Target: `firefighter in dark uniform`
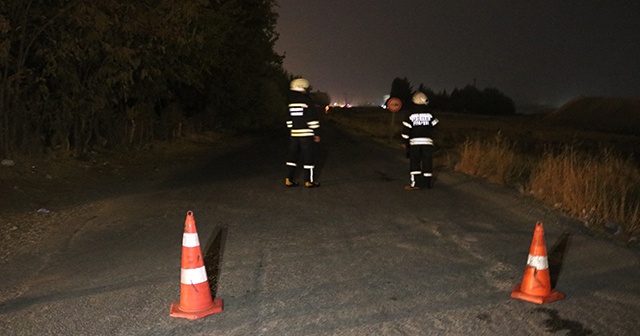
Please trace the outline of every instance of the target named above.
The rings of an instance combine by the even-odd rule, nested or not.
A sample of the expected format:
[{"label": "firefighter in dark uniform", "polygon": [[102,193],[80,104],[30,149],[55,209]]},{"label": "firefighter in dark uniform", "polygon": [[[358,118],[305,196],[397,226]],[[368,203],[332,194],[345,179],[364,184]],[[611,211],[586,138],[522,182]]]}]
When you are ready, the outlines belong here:
[{"label": "firefighter in dark uniform", "polygon": [[309,82],[305,79],[299,78],[291,81],[290,86],[288,111],[289,109],[289,117],[286,123],[290,133],[290,138],[289,157],[286,163],[288,167],[288,173],[284,183],[288,188],[299,185],[295,181],[295,175],[299,163],[302,163],[305,186],[309,188],[318,187],[320,183],[316,183],[315,172],[314,143],[320,142],[319,129],[320,129],[319,114],[315,105],[307,91],[309,87]]},{"label": "firefighter in dark uniform", "polygon": [[402,133],[403,143],[403,147],[408,150],[410,163],[410,184],[404,186],[404,190],[418,190],[422,188],[431,188],[433,181],[433,162],[432,158],[434,149],[432,136],[434,128],[438,124],[438,119],[433,116],[427,106],[429,101],[427,95],[421,92],[416,92],[413,96],[412,100],[413,104],[406,110],[403,122],[403,129]]}]

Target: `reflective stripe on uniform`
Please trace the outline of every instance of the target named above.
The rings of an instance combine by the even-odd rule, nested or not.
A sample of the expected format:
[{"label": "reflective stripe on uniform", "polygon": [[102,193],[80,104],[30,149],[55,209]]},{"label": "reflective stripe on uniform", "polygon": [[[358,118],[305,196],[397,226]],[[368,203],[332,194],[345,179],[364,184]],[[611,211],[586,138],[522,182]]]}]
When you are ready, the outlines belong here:
[{"label": "reflective stripe on uniform", "polygon": [[291,132],[291,136],[294,137],[303,137],[314,136],[314,131],[311,129],[292,129]]},{"label": "reflective stripe on uniform", "polygon": [[288,105],[291,111],[292,108],[302,109],[305,108],[308,108],[308,105],[305,103],[291,103]]},{"label": "reflective stripe on uniform", "polygon": [[418,138],[414,138],[410,139],[410,145],[433,145],[433,140],[430,138],[420,137]]}]

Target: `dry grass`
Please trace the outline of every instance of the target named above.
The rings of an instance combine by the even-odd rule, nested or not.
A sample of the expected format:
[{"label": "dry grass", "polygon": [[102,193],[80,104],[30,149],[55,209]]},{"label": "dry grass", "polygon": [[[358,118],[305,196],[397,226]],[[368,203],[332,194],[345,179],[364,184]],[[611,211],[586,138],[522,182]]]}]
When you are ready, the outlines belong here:
[{"label": "dry grass", "polygon": [[597,156],[586,155],[568,147],[559,153],[548,153],[541,160],[529,179],[527,190],[537,198],[563,210],[572,216],[583,219],[590,226],[601,230],[606,228],[616,231],[620,228],[625,232],[632,235],[640,233],[640,173],[635,164],[629,160],[624,160],[616,156],[609,150],[604,150]]},{"label": "dry grass", "polygon": [[597,152],[590,151],[586,152],[569,145],[558,151],[550,149],[537,160],[532,159],[531,153],[519,152],[515,143],[504,139],[499,133],[493,140],[469,140],[460,146],[460,161],[455,165],[454,170],[470,175],[482,177],[492,183],[508,185],[520,185],[522,190],[549,205],[561,209],[570,216],[583,220],[590,228],[602,232],[609,231],[621,237],[627,238],[640,235],[640,172],[634,160],[621,158],[610,149],[604,147]]},{"label": "dry grass", "polygon": [[460,161],[455,165],[454,169],[469,175],[478,176],[482,177],[493,183],[509,185],[515,184],[521,175],[520,171],[519,158],[515,151],[512,143],[504,138],[500,132],[494,138],[485,141],[481,140],[468,140],[464,142],[460,148]]}]

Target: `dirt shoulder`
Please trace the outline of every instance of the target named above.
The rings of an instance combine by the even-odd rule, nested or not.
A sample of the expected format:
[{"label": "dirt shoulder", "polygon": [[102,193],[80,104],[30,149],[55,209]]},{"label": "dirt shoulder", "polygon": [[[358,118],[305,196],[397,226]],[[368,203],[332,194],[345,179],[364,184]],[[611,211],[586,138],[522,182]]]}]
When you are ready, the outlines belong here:
[{"label": "dirt shoulder", "polygon": [[231,144],[238,144],[249,139],[230,134],[209,134],[205,136],[187,138],[168,143],[157,143],[140,150],[91,152],[80,158],[68,156],[54,156],[38,158],[21,157],[6,161],[0,167],[0,265],[17,255],[30,253],[38,249],[46,249],[46,241],[56,242],[55,235],[69,230],[59,227],[61,223],[69,223],[71,218],[88,212],[89,208],[96,205],[96,201],[112,195],[122,194],[146,188],[154,182],[193,165],[202,155],[210,155],[228,150]]}]

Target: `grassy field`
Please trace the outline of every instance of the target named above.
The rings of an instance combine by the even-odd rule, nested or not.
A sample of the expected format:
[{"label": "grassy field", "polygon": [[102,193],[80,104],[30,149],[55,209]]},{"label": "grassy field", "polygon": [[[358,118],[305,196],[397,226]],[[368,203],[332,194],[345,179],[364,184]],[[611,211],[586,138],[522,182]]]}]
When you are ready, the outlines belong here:
[{"label": "grassy field", "polygon": [[[568,126],[568,122],[558,123],[559,118],[557,112],[545,115],[483,116],[443,112],[433,112],[440,121],[434,140],[436,147],[434,162],[437,169],[449,169],[485,179],[489,182],[516,188],[522,193],[538,199],[553,207],[560,209],[570,216],[580,219],[596,234],[601,234],[623,243],[637,244],[640,235],[640,135],[628,131],[633,126],[615,121],[625,127],[623,131],[611,126],[604,131]],[[378,107],[331,108],[324,118],[348,130],[369,137],[382,144],[399,148],[402,116],[401,112],[395,115]],[[577,113],[566,107],[564,113]]]}]

